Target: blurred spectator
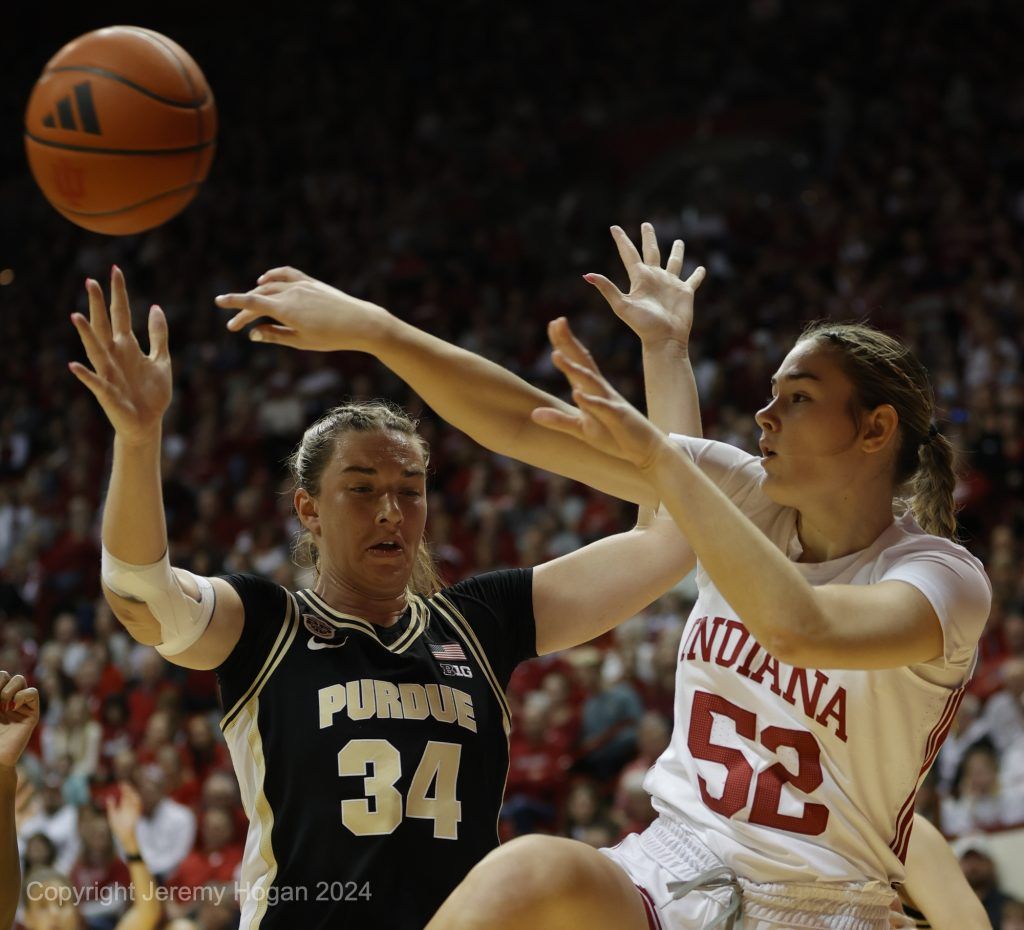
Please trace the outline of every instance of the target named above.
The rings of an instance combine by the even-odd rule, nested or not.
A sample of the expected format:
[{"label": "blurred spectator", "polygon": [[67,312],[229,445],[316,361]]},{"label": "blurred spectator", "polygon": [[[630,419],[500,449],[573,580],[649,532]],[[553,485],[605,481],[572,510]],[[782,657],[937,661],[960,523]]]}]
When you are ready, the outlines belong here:
[{"label": "blurred spectator", "polygon": [[627,802],[625,796],[620,794],[627,779],[632,779],[634,784],[637,775],[642,780],[658,758],[668,747],[671,735],[671,727],[668,721],[658,713],[648,711],[642,717],[637,728],[637,737],[636,742],[637,756],[623,768],[619,776],[618,787],[616,791],[616,808],[624,808]]},{"label": "blurred spectator", "polygon": [[998,632],[1001,641],[999,650],[980,665],[969,685],[969,691],[984,701],[1002,688],[1004,684],[1002,669],[1005,662],[1011,659],[1024,660],[1024,614],[1020,604],[999,618]]},{"label": "blurred spectator", "polygon": [[69,874],[70,881],[81,893],[79,911],[90,930],[111,930],[127,906],[127,890],[131,883],[128,866],[118,857],[106,813],[87,804],[79,812],[80,853]]},{"label": "blurred spectator", "polygon": [[577,767],[587,773],[602,779],[614,776],[634,753],[636,725],[643,713],[644,708],[634,688],[626,680],[604,685],[602,678],[603,655],[594,646],[581,646],[568,653],[585,696],[582,704]]},{"label": "blurred spectator", "polygon": [[981,701],[974,693],[966,692],[963,697],[946,739],[942,745],[934,766],[942,790],[947,792],[952,786],[966,751],[989,733],[989,722],[981,717]]},{"label": "blurred spectator", "polygon": [[565,804],[565,822],[563,831],[566,836],[594,845],[593,840],[603,837],[603,829],[609,828],[613,843],[618,835],[618,827],[611,818],[595,781],[581,778],[576,780],[569,789]]},{"label": "blurred spectator", "polygon": [[29,835],[25,842],[22,873],[26,874],[34,868],[39,867],[54,868],[57,852],[56,847],[46,834],[40,832]]},{"label": "blurred spectator", "polygon": [[985,706],[983,717],[988,733],[998,750],[1002,751],[1024,736],[1024,705],[1021,700],[1024,696],[1024,658],[1007,658],[1002,664],[999,671],[1001,689],[990,697]]},{"label": "blurred spectator", "polygon": [[77,692],[68,697],[59,723],[44,725],[41,736],[44,763],[52,767],[64,756],[70,757],[72,774],[89,778],[97,772],[102,736],[102,726],[89,716],[88,705],[85,696]]},{"label": "blurred spectator", "polygon": [[564,792],[565,775],[572,763],[571,744],[565,733],[550,726],[551,700],[546,692],[535,691],[526,694],[518,721],[510,739],[510,764],[506,787],[506,798],[501,814],[503,819],[510,821],[516,836],[535,831],[541,827],[551,827],[555,821],[559,802]]},{"label": "blurred spectator", "polygon": [[1008,899],[1003,902],[1000,916],[1001,922],[1000,930],[1024,930],[1024,902]]},{"label": "blurred spectator", "polygon": [[128,728],[128,706],[123,694],[111,694],[104,699],[101,711],[102,736],[100,746],[100,769],[108,775],[113,767],[115,757],[124,750],[131,750],[133,743],[132,735]]},{"label": "blurred spectator", "polygon": [[174,872],[192,848],[196,833],[195,816],[191,810],[167,797],[164,773],[158,765],[140,766],[136,774],[135,783],[142,800],[142,815],[138,823],[137,832],[139,847],[149,869],[158,880],[163,880]]},{"label": "blurred spectator", "polygon": [[167,796],[180,804],[194,809],[198,805],[201,789],[201,785],[190,768],[186,767],[181,750],[174,745],[166,744],[157,749],[156,762],[164,774]]},{"label": "blurred spectator", "polygon": [[[54,864],[58,871],[67,875],[77,857],[79,849],[78,812],[76,807],[65,802],[62,789],[65,779],[58,773],[49,770],[44,775],[41,786],[34,804],[34,808],[19,825],[19,839],[42,832],[53,844],[57,852]],[[24,846],[21,850],[24,856]]]},{"label": "blurred spectator", "polygon": [[940,810],[942,832],[949,836],[961,836],[976,831],[1024,824],[1024,791],[1017,788],[1003,789],[1000,784],[998,757],[992,745],[986,738],[969,747],[963,756],[952,790],[952,795],[943,800]]},{"label": "blurred spectator", "polygon": [[234,823],[230,814],[222,809],[212,808],[201,814],[200,846],[188,854],[168,883],[169,887],[177,889],[190,889],[189,893],[175,895],[171,898],[184,914],[193,910],[193,906],[185,904],[200,900],[200,888],[211,883],[234,883],[242,860],[243,846],[234,840]]},{"label": "blurred spectator", "polygon": [[1005,904],[1010,898],[1001,890],[990,843],[983,835],[973,834],[961,838],[953,843],[953,850],[960,862],[961,868],[969,884],[982,902],[994,930],[1002,930],[1002,914]]},{"label": "blurred spectator", "polygon": [[225,745],[219,738],[209,718],[202,714],[196,714],[189,718],[186,727],[187,750],[190,756],[190,765],[197,779],[202,783],[214,769],[231,769],[231,762]]}]

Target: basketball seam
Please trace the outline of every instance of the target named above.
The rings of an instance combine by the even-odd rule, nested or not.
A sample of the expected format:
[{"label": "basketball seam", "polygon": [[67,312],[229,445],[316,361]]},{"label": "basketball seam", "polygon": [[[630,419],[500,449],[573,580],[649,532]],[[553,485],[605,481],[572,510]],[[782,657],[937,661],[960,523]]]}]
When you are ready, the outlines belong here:
[{"label": "basketball seam", "polygon": [[121,149],[81,146],[48,140],[37,136],[28,130],[25,130],[25,136],[38,144],[50,147],[79,152],[108,155],[154,156],[165,155],[186,154],[210,147],[215,144],[215,139],[195,145],[181,147],[157,149]]},{"label": "basketball seam", "polygon": [[150,98],[173,107],[185,109],[198,109],[204,106],[209,100],[209,95],[204,95],[202,99],[194,102],[186,103],[178,102],[155,93],[115,72],[95,66],[75,65],[77,66],[62,66],[48,69],[44,71],[44,75],[62,72],[84,72],[111,79],[124,85]]},{"label": "basketball seam", "polygon": [[91,212],[74,210],[65,206],[54,204],[57,209],[63,213],[88,218],[114,216],[154,202],[166,197],[200,186],[200,182],[191,182],[183,186],[166,191],[154,196],[132,204],[111,211]]},{"label": "basketball seam", "polygon": [[[194,96],[196,90],[187,68],[172,46],[167,45],[160,34],[138,27],[124,27],[133,31],[137,34],[142,34],[159,46],[169,54],[177,65]],[[202,163],[201,150],[197,149],[192,172],[193,182],[198,182]],[[201,109],[196,108],[197,124],[197,144],[202,142],[203,134],[203,119]]]}]

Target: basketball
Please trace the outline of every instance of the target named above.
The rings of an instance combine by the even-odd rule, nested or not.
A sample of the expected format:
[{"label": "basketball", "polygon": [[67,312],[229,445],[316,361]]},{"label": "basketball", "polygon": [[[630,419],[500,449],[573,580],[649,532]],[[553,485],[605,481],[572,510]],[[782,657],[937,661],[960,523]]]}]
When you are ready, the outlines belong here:
[{"label": "basketball", "polygon": [[178,214],[193,199],[207,175],[214,155],[217,119],[213,95],[199,66],[181,46],[155,31],[133,26],[114,26],[89,32],[67,44],[47,63],[30,96],[25,115],[25,146],[32,174],[50,204],[72,222],[88,230],[113,235],[127,235],[154,228]]}]

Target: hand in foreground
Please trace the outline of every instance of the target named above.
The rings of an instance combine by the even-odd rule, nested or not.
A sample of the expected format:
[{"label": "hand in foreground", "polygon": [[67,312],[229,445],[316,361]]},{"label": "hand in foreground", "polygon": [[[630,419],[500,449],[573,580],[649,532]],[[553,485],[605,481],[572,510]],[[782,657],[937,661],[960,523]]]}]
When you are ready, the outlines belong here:
[{"label": "hand in foreground", "polygon": [[93,370],[78,362],[69,362],[69,369],[94,395],[121,440],[134,445],[151,442],[171,401],[172,383],[167,322],[162,310],[154,305],[149,311],[148,326],[150,350],[148,355],[143,352],[132,330],[129,301],[123,274],[115,266],[111,276],[111,300],[109,318],[100,284],[90,278],[86,283],[90,315],[88,321],[82,314],[74,313],[70,317],[80,337]]},{"label": "hand in foreground", "polygon": [[383,308],[350,296],[291,267],[279,267],[260,275],[257,287],[245,293],[236,293],[218,296],[215,300],[220,308],[239,310],[227,323],[228,330],[235,332],[263,317],[269,317],[277,323],[262,323],[253,327],[249,335],[250,340],[275,343],[303,350],[334,351],[346,349],[367,351],[373,346],[375,327],[389,316]]},{"label": "hand in foreground", "polygon": [[36,688],[29,688],[23,675],[11,675],[6,671],[0,670],[0,766],[14,767],[20,758],[39,719],[40,709],[39,694]]},{"label": "hand in foreground", "polygon": [[583,277],[598,289],[616,314],[648,345],[664,342],[677,342],[683,349],[687,346],[693,319],[694,295],[705,278],[705,268],[699,267],[685,280],[680,279],[684,256],[684,243],[679,239],[674,241],[665,269],[661,267],[660,253],[654,228],[649,222],[641,225],[642,257],[626,233],[618,226],[611,227],[611,232],[628,275],[631,289],[625,295],[607,278],[598,274],[588,274]]},{"label": "hand in foreground", "polygon": [[120,782],[117,800],[110,794],[106,799],[106,807],[109,824],[112,832],[125,851],[130,853],[137,850],[136,828],[142,812],[142,801],[138,792],[129,782]]},{"label": "hand in foreground", "polygon": [[573,334],[566,319],[560,318],[549,323],[548,334],[553,347],[552,360],[570,383],[576,410],[564,411],[548,407],[536,408],[531,418],[542,426],[570,434],[611,455],[631,462],[642,470],[650,466],[666,441],[666,437],[607,382],[590,353]]}]

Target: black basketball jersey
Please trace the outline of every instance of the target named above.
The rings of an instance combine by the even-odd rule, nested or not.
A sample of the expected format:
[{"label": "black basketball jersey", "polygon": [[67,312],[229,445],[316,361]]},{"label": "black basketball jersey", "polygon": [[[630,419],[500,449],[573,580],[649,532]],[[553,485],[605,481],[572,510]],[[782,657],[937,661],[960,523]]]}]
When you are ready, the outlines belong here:
[{"label": "black basketball jersey", "polygon": [[239,884],[242,930],[381,928],[422,928],[471,867],[497,845],[497,820],[508,770],[509,709],[503,692],[517,663],[536,654],[531,569],[488,573],[450,587],[428,599],[413,596],[399,621],[385,629],[333,609],[309,589],[293,593],[254,574],[226,575],[246,608],[241,640],[217,672],[225,714],[221,724],[237,774],[249,826]]}]

